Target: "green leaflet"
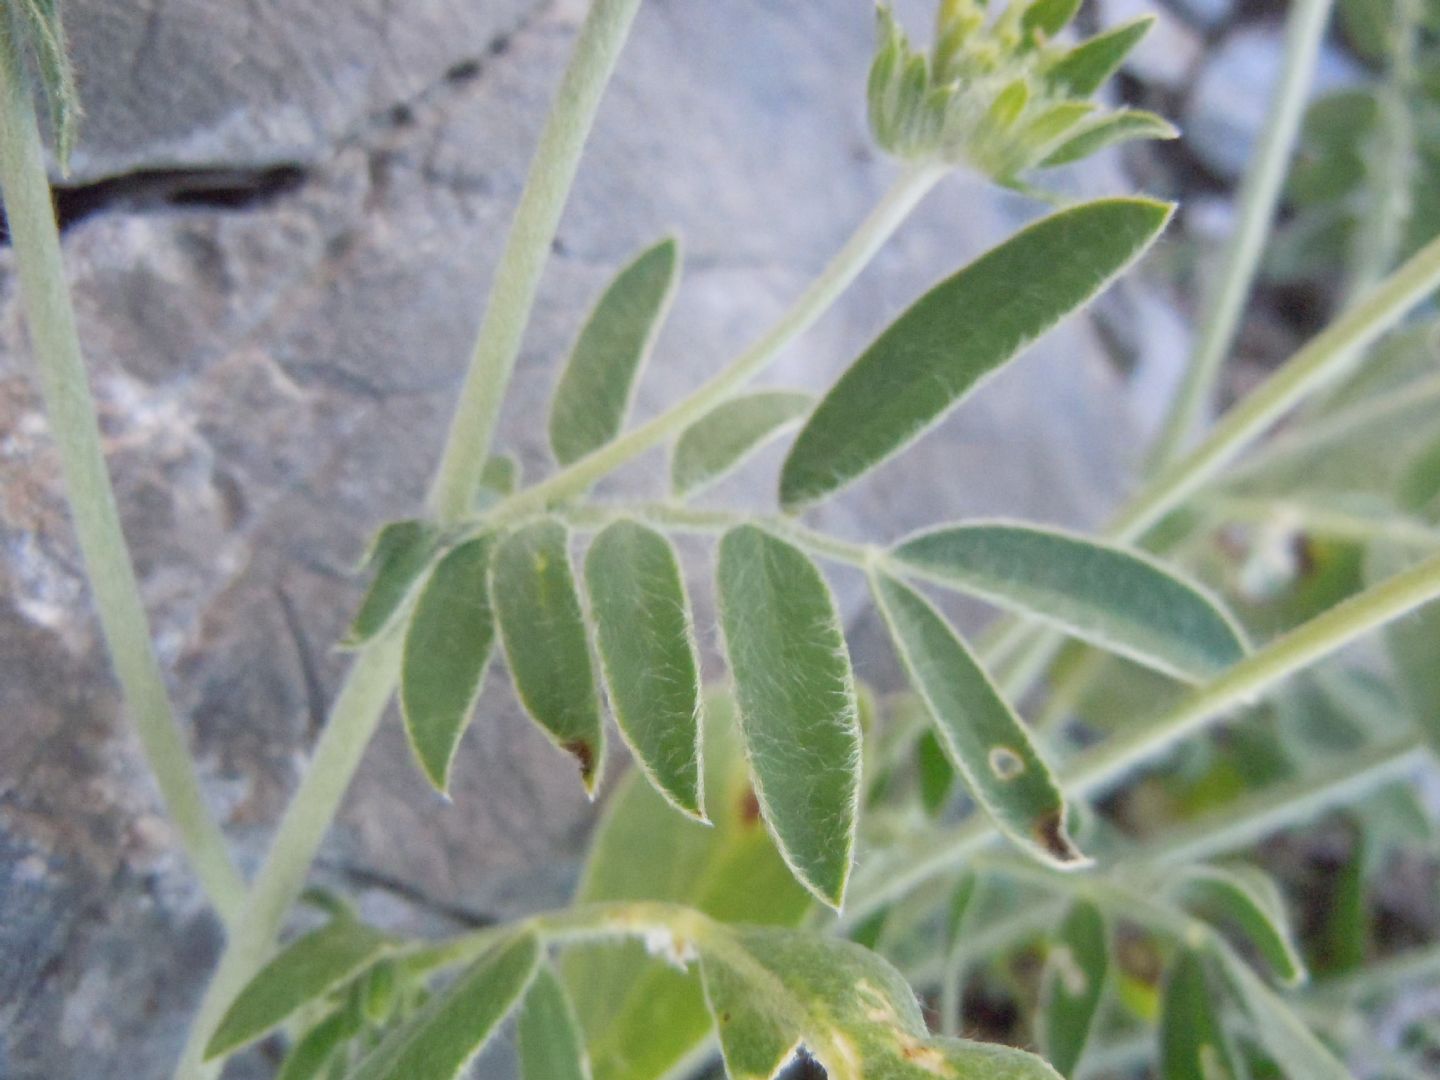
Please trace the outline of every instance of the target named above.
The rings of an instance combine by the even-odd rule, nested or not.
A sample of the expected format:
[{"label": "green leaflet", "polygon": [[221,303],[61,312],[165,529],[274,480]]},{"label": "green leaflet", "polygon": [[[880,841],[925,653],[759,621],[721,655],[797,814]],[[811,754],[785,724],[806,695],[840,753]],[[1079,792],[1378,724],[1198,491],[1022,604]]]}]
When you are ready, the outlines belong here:
[{"label": "green leaflet", "polygon": [[603,729],[585,623],[570,564],[567,529],[554,519],[547,519],[525,527],[506,538],[493,558],[490,594],[514,685],[524,707],[558,747],[576,758],[587,793],[594,794],[603,764]]},{"label": "green leaflet", "polygon": [[349,1076],[350,1080],[453,1080],[478,1053],[526,990],[540,965],[540,947],[536,936],[527,930],[501,943],[463,971],[443,991],[433,996],[417,1014],[389,1033]]},{"label": "green leaflet", "polygon": [[1097,118],[1074,133],[1040,162],[1039,168],[1050,168],[1078,161],[1110,146],[1128,141],[1146,139],[1170,140],[1179,137],[1179,130],[1158,114],[1143,110],[1123,109]]},{"label": "green leaflet", "polygon": [[1040,1026],[1041,1042],[1044,1055],[1057,1072],[1068,1077],[1074,1074],[1092,1030],[1102,997],[1109,961],[1108,939],[1104,920],[1096,905],[1081,900],[1072,907],[1060,929],[1057,940],[1051,945],[1042,980]]},{"label": "green leaflet", "polygon": [[1080,97],[1087,97],[1095,92],[1118,68],[1128,54],[1148,32],[1156,20],[1154,15],[1146,15],[1088,39],[1060,58],[1045,74],[1050,84],[1059,93]]},{"label": "green leaflet", "polygon": [[899,972],[875,954],[859,946],[816,933],[768,928],[716,928],[699,944],[704,987],[719,1034],[728,1075],[734,1080],[770,1080],[801,1044],[822,1064],[831,1080],[1054,1080],[1055,1074],[1041,1059],[1011,1048],[930,1036],[914,995]]},{"label": "green leaflet", "polygon": [[810,408],[813,400],[810,395],[794,391],[768,390],[745,394],[722,403],[686,429],[676,443],[671,465],[671,488],[676,497],[694,495],[736,467],[767,442],[781,434]]},{"label": "green leaflet", "polygon": [[992,373],[1068,314],[1082,306],[1149,246],[1168,220],[1172,207],[1162,202],[1127,198],[1098,200],[1058,212],[1026,228],[928,292],[892,324],[843,375],[818,406],[792,447],[781,474],[781,504],[795,511],[838,490],[913,441]]},{"label": "green leaflet", "polygon": [[404,644],[400,689],[400,699],[407,735],[418,760],[431,783],[442,792],[448,791],[449,772],[455,751],[473,711],[493,645],[494,631],[487,578],[495,541],[488,535],[460,544],[439,561],[421,593],[409,623]]},{"label": "green leaflet", "polygon": [[244,988],[226,1012],[204,1052],[207,1060],[233,1052],[275,1029],[306,1004],[319,999],[349,980],[391,948],[394,941],[379,931],[348,918],[336,918],[321,928],[302,936],[275,956]]},{"label": "green leaflet", "polygon": [[1215,1008],[1217,999],[1208,987],[1202,956],[1185,950],[1177,958],[1170,971],[1164,993],[1160,1026],[1160,1074],[1167,1080],[1239,1080],[1233,1055]]},{"label": "green leaflet", "polygon": [[955,770],[934,728],[925,731],[916,742],[915,752],[922,806],[931,817],[940,811],[948,800],[956,778]]},{"label": "green leaflet", "polygon": [[517,1032],[522,1080],[590,1080],[590,1070],[575,1014],[563,986],[550,967],[542,965],[533,982],[520,1011]]},{"label": "green leaflet", "polygon": [[371,640],[388,627],[412,593],[435,553],[439,540],[438,531],[429,523],[418,520],[389,522],[381,528],[372,541],[363,561],[363,566],[374,569],[372,582],[350,627],[341,643],[345,647],[358,647]]},{"label": "green leaflet", "polygon": [[902,541],[891,554],[904,569],[932,582],[971,593],[997,605],[1040,619],[1087,642],[1192,683],[1212,677],[1245,655],[1245,643],[1234,620],[1202,589],[1146,555],[1059,531],[1005,523],[983,523],[939,528]]},{"label": "green leaflet", "polygon": [[[614,794],[593,843],[576,904],[630,900],[664,900],[689,905],[718,920],[756,924],[796,925],[812,907],[808,893],[796,882],[761,824],[729,698],[715,694],[707,695],[704,763],[712,827],[680,815],[635,771],[626,777]],[[584,1030],[596,1080],[656,1080],[673,1074],[678,1063],[692,1058],[710,1033],[711,1025],[696,971],[679,971],[662,958],[649,956],[638,946],[599,945],[567,949],[562,970]]]},{"label": "green leaflet", "polygon": [[1073,844],[1066,830],[1066,804],[1053,776],[1031,741],[1027,731],[960,638],[924,597],[894,578],[880,572],[872,574],[872,590],[910,680],[925,701],[944,744],[974,798],[1004,834],[1029,853],[1052,865],[1069,868],[1089,862]]},{"label": "green leaflet", "polygon": [[1258,869],[1243,866],[1230,868],[1205,865],[1190,867],[1183,871],[1177,886],[1178,895],[1186,907],[1208,921],[1234,927],[1253,945],[1281,982],[1288,986],[1297,986],[1307,979],[1305,964],[1295,945],[1280,895],[1272,880]]},{"label": "green leaflet", "polygon": [[275,1080],[311,1080],[324,1074],[324,1070],[332,1064],[339,1049],[360,1031],[362,1023],[358,1012],[347,1004],[314,1026],[297,1041],[287,1054]]},{"label": "green leaflet", "polygon": [[701,704],[698,663],[688,602],[678,562],[669,540],[653,529],[633,521],[616,521],[596,535],[586,558],[585,575],[595,623],[598,649],[613,712],[621,732],[649,780],[683,812],[704,820],[700,731]]},{"label": "green leaflet", "polygon": [[861,743],[854,680],[835,605],[825,581],[809,558],[794,546],[752,525],[742,525],[727,532],[719,544],[717,579],[720,619],[735,686],[741,729],[760,811],[786,860],[801,882],[825,903],[839,909],[849,877],[858,811]]},{"label": "green leaflet", "polygon": [[1068,25],[1079,9],[1079,0],[1036,0],[1023,12],[1022,25],[1026,31],[1038,31],[1047,37],[1053,37]]},{"label": "green leaflet", "polygon": [[628,410],[634,384],[650,350],[676,284],[679,259],[679,243],[671,236],[642,253],[616,275],[584,325],[557,387],[552,404],[549,423],[550,442],[559,463],[565,466],[610,442],[619,433]]}]

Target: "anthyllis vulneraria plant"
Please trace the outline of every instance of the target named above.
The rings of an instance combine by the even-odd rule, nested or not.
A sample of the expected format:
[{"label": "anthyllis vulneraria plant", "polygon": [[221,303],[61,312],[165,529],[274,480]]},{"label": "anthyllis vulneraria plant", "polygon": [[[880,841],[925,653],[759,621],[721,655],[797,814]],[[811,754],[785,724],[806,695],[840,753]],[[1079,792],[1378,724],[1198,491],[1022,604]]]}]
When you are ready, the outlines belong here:
[{"label": "anthyllis vulneraria plant", "polygon": [[[243,885],[204,806],[163,690],[107,480],[65,282],[24,58],[52,92],[61,147],[74,97],[53,4],[6,4],[0,60],[0,174],[36,361],[98,607],[118,675],[183,843],[227,930],[227,946],[187,1039],[177,1077],[212,1077],[230,1055],[267,1037],[286,1043],[281,1079],[449,1080],[463,1072],[513,1010],[524,1080],[661,1080],[691,1075],[716,1054],[735,1080],[772,1080],[799,1060],[838,1080],[1040,1080],[1155,1061],[1164,1078],[1341,1080],[1361,1006],[1391,981],[1295,932],[1279,888],[1258,866],[1222,859],[1325,808],[1346,806],[1364,843],[1388,851],[1417,816],[1395,786],[1440,739],[1434,599],[1440,595],[1440,435],[1434,419],[1397,439],[1393,421],[1440,395],[1424,365],[1434,327],[1403,324],[1440,284],[1440,241],[1429,239],[1196,439],[1187,417],[1214,394],[1208,360],[1189,384],[1154,473],[1098,537],[1010,521],[942,521],[909,537],[858,543],[806,527],[797,517],[903,451],[1056,323],[1082,309],[1152,246],[1172,206],[1133,195],[1080,202],[1040,218],[919,296],[820,396],[747,385],[833,304],[947,169],[964,165],[1004,185],[1128,138],[1174,136],[1163,119],[1090,101],[1145,29],[1145,20],[1062,45],[1075,3],[1040,0],[990,13],[966,0],[944,0],[931,51],[915,52],[884,8],[869,97],[875,136],[904,166],[892,187],[810,287],[729,366],[654,418],[632,425],[627,408],[683,272],[679,243],[663,238],[623,266],[576,333],[548,417],[555,471],[529,485],[491,442],[537,287],[586,138],[640,0],[593,0],[538,148],[424,511],[381,527],[365,560],[373,578],[345,640],[354,663],[263,866]],[[609,716],[638,766],[610,797],[573,906],[441,941],[406,941],[364,923],[343,898],[312,894],[322,925],[277,946],[319,846],[392,694],[422,773],[442,792],[489,668],[500,661],[538,731],[573,759],[587,793],[600,791]],[[912,690],[880,702],[858,682],[822,562],[863,573]],[[715,593],[732,686],[705,693],[675,534],[713,534]],[[1259,175],[1272,179],[1293,141],[1296,94],[1313,69],[1324,0],[1301,0]],[[963,990],[976,971],[1016,998],[1029,1051],[959,1039]],[[749,511],[696,506],[694,497],[766,444],[789,436],[774,501]],[[666,446],[671,467],[654,500],[620,505],[591,498],[593,484],[646,451]],[[1248,182],[1229,287],[1247,291],[1278,186]],[[1095,803],[1177,755],[1139,840]],[[1375,452],[1391,465],[1358,513],[1316,459]],[[966,641],[922,589],[966,593],[1008,613],[981,643]],[[1357,859],[1329,943],[1363,932],[1364,862]],[[1268,556],[1301,527],[1324,588]],[[1282,438],[1237,461],[1320,387],[1336,388]],[[1347,972],[1358,985],[1307,987],[1311,969]],[[925,1020],[913,987],[938,1005],[938,1033]],[[1203,737],[1225,719],[1229,745]]]}]

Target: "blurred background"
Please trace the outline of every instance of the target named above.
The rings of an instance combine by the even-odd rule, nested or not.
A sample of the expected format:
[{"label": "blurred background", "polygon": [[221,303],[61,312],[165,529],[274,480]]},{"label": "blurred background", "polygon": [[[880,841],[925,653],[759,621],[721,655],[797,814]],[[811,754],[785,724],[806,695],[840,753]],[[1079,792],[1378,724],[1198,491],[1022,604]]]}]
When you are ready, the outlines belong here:
[{"label": "blurred background", "polygon": [[[438,451],[496,257],[549,99],[584,7],[582,0],[69,0],[67,18],[88,119],[59,199],[67,258],[122,509],[164,661],[212,803],[245,866],[254,867],[302,767],[346,659],[332,650],[360,594],[352,567],[375,526],[417,507]],[[221,939],[177,850],[119,704],[91,613],[29,364],[8,248],[0,263],[0,1077],[165,1076]],[[559,237],[505,416],[501,442],[534,478],[552,467],[543,431],[547,399],[582,316],[618,266],[669,229],[683,236],[686,276],[635,406],[640,417],[683,394],[758,333],[823,265],[895,174],[866,132],[863,88],[874,37],[870,0],[648,0],[605,103]],[[1166,239],[1093,313],[1060,327],[911,452],[815,513],[815,523],[846,536],[881,540],[941,519],[998,514],[1073,526],[1096,525],[1126,492],[1187,356],[1202,276],[1233,223],[1233,195],[1281,64],[1283,6],[1255,0],[1087,0],[1079,22],[1087,31],[1154,10],[1160,22],[1128,62],[1114,92],[1176,121],[1183,138],[1110,151],[1054,177],[1066,195],[1143,191],[1183,202]],[[355,895],[369,918],[410,932],[439,933],[565,902],[595,818],[565,761],[518,714],[497,672],[457,759],[453,804],[436,797],[413,766],[397,723],[381,728],[316,876]],[[1332,29],[1320,66],[1315,109],[1282,227],[1229,369],[1227,393],[1239,393],[1316,329],[1355,284],[1354,246],[1365,239],[1363,150],[1393,71],[1383,3],[1355,0]],[[823,388],[911,298],[1045,208],[959,174],[947,180],[834,311],[766,377],[776,385]],[[1422,69],[1405,96],[1416,121],[1405,241],[1431,236],[1440,130]],[[1419,861],[1386,870],[1388,934],[1418,940],[1440,921],[1433,867]],[[835,577],[860,671],[883,689],[897,680],[859,578]],[[773,506],[773,452],[706,498]],[[664,459],[655,453],[609,483],[610,492],[654,492]],[[704,547],[690,563],[703,635],[714,636]],[[923,39],[934,4],[912,0],[896,7]]]}]

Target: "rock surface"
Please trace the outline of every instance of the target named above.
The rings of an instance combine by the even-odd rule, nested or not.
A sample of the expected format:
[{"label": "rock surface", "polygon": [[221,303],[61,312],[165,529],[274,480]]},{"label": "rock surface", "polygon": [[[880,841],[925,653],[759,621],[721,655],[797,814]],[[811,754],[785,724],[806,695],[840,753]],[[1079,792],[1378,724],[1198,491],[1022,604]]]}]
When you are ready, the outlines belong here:
[{"label": "rock surface", "polygon": [[[66,235],[67,257],[125,522],[178,708],[195,745],[208,795],[247,870],[257,864],[346,663],[332,648],[359,594],[349,568],[375,525],[418,506],[443,433],[481,304],[541,118],[574,32],[579,4],[261,0],[223,6],[198,0],[72,0],[69,13],[90,116],[75,164],[79,181],[174,169],[251,173],[285,162],[298,168],[286,185],[203,199],[146,198],[144,177],[123,182],[124,199],[95,199]],[[0,1078],[166,1074],[221,937],[176,849],[106,669],[35,393],[8,251],[0,257],[0,930]],[[675,399],[756,334],[825,262],[895,173],[869,151],[860,102],[872,31],[866,6],[655,0],[643,10],[590,147],[517,371],[501,438],[533,478],[550,467],[542,419],[558,363],[591,299],[629,253],[671,227],[685,237],[688,275],[635,407],[642,416]],[[466,918],[531,910],[564,902],[594,816],[567,764],[519,716],[497,669],[458,760],[452,806],[427,791],[392,717],[371,749],[317,873],[355,892],[373,917],[410,931],[445,931]],[[815,515],[816,523],[851,536],[882,537],[960,514],[1008,514],[1076,524],[1097,518],[1125,481],[1132,430],[1104,352],[1086,323],[1061,328],[913,451]],[[939,190],[836,310],[784,357],[769,381],[820,388],[917,293],[1036,211],[956,177]],[[776,458],[771,454],[709,499],[772,506]],[[865,663],[883,670],[857,581],[836,575]],[[606,486],[606,494],[659,491],[655,453]],[[1125,186],[1102,169],[1075,179],[1100,191]],[[697,545],[690,576],[702,588],[709,552]],[[266,1075],[261,1054],[226,1075]]]}]

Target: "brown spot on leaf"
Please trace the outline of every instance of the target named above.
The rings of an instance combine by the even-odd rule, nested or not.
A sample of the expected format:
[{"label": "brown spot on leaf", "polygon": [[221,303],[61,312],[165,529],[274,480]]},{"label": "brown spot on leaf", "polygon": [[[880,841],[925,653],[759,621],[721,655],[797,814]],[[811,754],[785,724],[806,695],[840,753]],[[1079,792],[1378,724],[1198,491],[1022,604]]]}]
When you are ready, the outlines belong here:
[{"label": "brown spot on leaf", "polygon": [[758,798],[753,788],[747,787],[739,802],[739,813],[741,821],[747,825],[752,825],[759,821],[761,812]]},{"label": "brown spot on leaf", "polygon": [[595,771],[595,754],[594,747],[587,741],[583,739],[576,739],[565,742],[561,748],[577,760],[582,780],[588,790],[592,787]]},{"label": "brown spot on leaf", "polygon": [[1088,858],[1078,849],[1070,837],[1065,827],[1063,811],[1056,810],[1043,815],[1036,824],[1034,831],[1035,838],[1046,852],[1060,864],[1079,864],[1088,862]]}]

